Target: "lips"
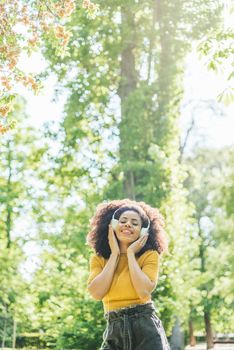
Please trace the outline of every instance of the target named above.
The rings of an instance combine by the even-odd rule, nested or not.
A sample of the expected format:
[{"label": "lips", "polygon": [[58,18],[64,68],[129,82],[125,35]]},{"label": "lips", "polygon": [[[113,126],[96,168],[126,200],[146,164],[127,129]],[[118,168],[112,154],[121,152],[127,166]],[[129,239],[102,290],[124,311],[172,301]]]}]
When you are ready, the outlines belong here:
[{"label": "lips", "polygon": [[122,233],[130,235],[132,234],[132,231],[125,229],[120,231],[122,232]]}]

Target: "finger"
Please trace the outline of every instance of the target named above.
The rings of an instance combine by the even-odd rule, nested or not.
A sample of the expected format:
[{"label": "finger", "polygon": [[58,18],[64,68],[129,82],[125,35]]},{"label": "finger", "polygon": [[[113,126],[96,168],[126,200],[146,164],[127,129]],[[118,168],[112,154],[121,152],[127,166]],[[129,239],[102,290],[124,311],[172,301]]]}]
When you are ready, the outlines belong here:
[{"label": "finger", "polygon": [[141,237],[141,240],[143,240],[149,237],[145,235]]},{"label": "finger", "polygon": [[144,236],[142,240],[140,242],[144,244],[145,244],[148,238],[148,236]]}]

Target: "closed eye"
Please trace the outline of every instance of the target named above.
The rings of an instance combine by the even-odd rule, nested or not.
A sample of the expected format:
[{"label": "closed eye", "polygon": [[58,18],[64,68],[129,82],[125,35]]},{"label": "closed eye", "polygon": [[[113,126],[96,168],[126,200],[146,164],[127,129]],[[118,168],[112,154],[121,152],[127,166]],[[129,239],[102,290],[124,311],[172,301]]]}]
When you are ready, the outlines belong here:
[{"label": "closed eye", "polygon": [[[132,223],[134,226],[138,226],[140,224],[137,222],[133,222]],[[124,223],[128,222],[124,220],[123,222],[121,219],[120,223],[124,224]]]}]

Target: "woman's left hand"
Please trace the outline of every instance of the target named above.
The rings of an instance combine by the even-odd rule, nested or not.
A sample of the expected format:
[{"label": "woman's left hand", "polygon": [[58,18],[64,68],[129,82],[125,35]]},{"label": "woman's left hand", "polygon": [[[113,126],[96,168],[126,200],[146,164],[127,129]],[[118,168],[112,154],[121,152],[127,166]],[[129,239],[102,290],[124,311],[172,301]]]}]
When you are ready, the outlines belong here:
[{"label": "woman's left hand", "polygon": [[149,234],[145,235],[144,235],[139,238],[134,242],[127,248],[127,253],[130,252],[134,253],[135,254],[141,250],[143,248],[147,241]]}]

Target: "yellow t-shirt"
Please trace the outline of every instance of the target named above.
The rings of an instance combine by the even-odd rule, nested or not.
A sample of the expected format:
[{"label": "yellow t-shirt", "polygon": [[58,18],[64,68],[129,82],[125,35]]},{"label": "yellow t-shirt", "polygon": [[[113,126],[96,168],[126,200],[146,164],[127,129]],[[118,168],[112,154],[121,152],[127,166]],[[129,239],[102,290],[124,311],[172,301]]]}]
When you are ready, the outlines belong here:
[{"label": "yellow t-shirt", "polygon": [[[112,281],[111,285],[107,293],[102,300],[105,312],[118,309],[124,307],[134,304],[143,304],[151,300],[150,296],[142,299],[141,300],[136,292],[131,280],[130,271],[129,271],[127,254],[120,254],[119,259]],[[157,283],[159,274],[159,263],[160,257],[157,251],[153,250],[148,250],[136,259],[142,271],[149,277],[151,281]],[[108,261],[109,260],[95,254],[93,254],[90,259],[90,273],[88,278],[87,285],[102,271]]]}]

